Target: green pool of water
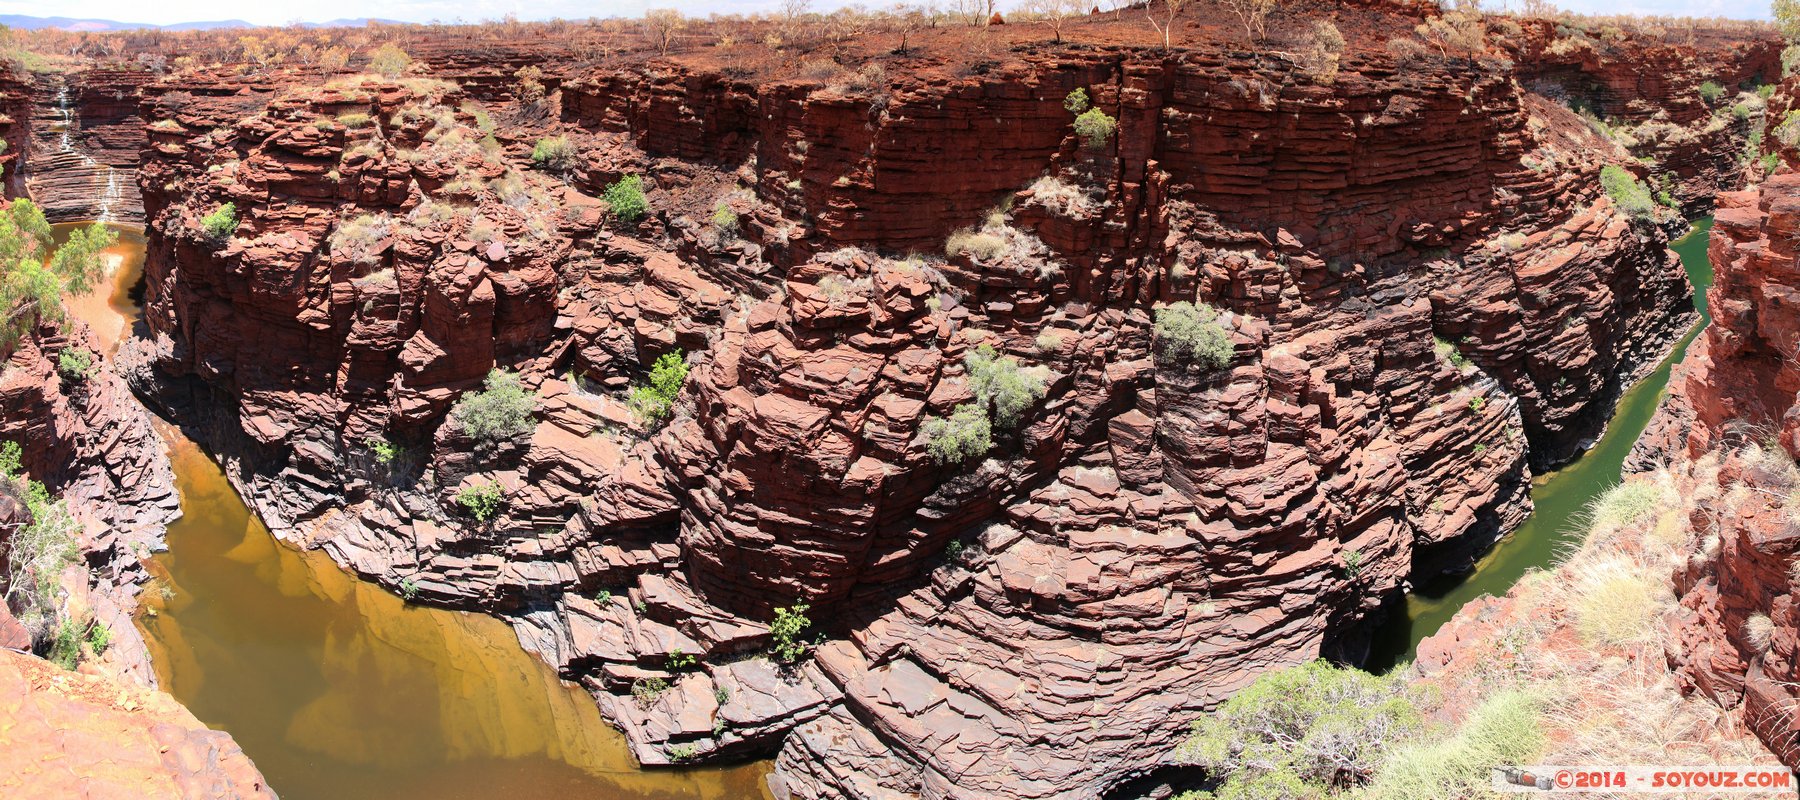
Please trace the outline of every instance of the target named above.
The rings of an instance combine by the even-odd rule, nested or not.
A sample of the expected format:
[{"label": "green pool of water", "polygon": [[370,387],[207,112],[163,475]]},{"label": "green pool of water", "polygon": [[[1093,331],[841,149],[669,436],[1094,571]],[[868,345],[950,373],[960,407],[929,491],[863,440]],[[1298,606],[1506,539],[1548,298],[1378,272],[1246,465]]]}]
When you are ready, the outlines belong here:
[{"label": "green pool of water", "polygon": [[1436,632],[1465,604],[1485,595],[1503,595],[1531,569],[1550,567],[1579,533],[1579,519],[1590,502],[1620,481],[1623,461],[1644,430],[1663,397],[1672,366],[1683,358],[1689,345],[1710,319],[1705,294],[1713,279],[1706,246],[1713,221],[1709,216],[1696,222],[1690,233],[1673,244],[1694,289],[1700,321],[1683,337],[1667,359],[1623,395],[1602,438],[1580,458],[1560,470],[1534,478],[1530,491],[1535,510],[1526,522],[1481,559],[1471,573],[1424,581],[1406,600],[1404,614],[1395,614],[1376,631],[1366,669],[1379,673],[1412,658],[1420,641]]}]

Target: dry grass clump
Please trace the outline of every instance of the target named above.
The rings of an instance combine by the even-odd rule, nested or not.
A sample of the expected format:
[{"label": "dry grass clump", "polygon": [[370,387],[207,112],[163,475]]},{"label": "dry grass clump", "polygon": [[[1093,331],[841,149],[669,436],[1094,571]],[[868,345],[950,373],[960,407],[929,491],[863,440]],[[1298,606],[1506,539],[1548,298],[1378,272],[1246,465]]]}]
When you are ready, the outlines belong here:
[{"label": "dry grass clump", "polygon": [[1768,614],[1756,613],[1749,616],[1744,624],[1743,633],[1746,641],[1755,652],[1766,654],[1769,650],[1773,641],[1774,625]]},{"label": "dry grass clump", "polygon": [[1572,606],[1576,620],[1576,629],[1584,639],[1595,645],[1618,647],[1648,643],[1654,639],[1657,618],[1673,601],[1665,582],[1629,559],[1614,558],[1591,565],[1576,585]]},{"label": "dry grass clump", "polygon": [[1071,217],[1084,217],[1094,209],[1095,203],[1086,191],[1078,186],[1054,176],[1046,175],[1034,182],[1030,188],[1032,194],[1030,201],[1062,216]]},{"label": "dry grass clump", "polygon": [[353,263],[372,264],[379,260],[379,252],[375,248],[396,230],[393,219],[385,214],[376,215],[364,214],[340,224],[337,230],[329,238],[332,253],[345,258]]}]

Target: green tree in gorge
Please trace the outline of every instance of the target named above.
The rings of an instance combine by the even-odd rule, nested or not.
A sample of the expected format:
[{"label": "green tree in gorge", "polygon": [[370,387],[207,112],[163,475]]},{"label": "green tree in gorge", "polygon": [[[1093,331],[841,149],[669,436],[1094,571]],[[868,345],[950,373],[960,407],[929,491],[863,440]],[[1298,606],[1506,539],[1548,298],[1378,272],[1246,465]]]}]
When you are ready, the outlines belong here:
[{"label": "green tree in gorge", "polygon": [[5,324],[0,327],[0,345],[9,348],[40,322],[59,323],[65,318],[62,297],[65,293],[82,293],[90,290],[102,271],[101,251],[116,242],[116,234],[99,223],[73,232],[61,248],[54,247],[51,229],[41,210],[29,200],[20,198],[7,203],[0,212],[0,308],[5,309]]}]

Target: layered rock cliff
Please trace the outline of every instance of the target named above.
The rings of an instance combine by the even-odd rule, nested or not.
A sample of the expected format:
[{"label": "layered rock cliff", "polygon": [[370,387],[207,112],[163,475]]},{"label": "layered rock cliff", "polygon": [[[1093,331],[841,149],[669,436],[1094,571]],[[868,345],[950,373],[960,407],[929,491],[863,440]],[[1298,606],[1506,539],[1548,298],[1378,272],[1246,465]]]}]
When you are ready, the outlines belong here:
[{"label": "layered rock cliff", "polygon": [[135,189],[138,158],[144,143],[144,123],[137,113],[139,87],[156,76],[142,67],[96,65],[77,70],[33,75],[31,90],[30,147],[25,174],[31,197],[41,205],[51,222],[98,220],[136,224],[144,219],[140,194]]},{"label": "layered rock cliff", "polygon": [[1794,237],[1800,230],[1800,173],[1785,172],[1748,191],[1720,195],[1709,252],[1716,280],[1709,294],[1713,321],[1672,377],[1669,396],[1638,452],[1641,461],[1680,463],[1718,453],[1723,465],[1714,498],[1691,509],[1690,526],[1706,535],[1672,574],[1681,609],[1670,621],[1669,661],[1684,678],[1684,686],[1734,711],[1790,767],[1800,763],[1800,718],[1795,713],[1800,622],[1793,608],[1800,589],[1800,552],[1792,543],[1797,520],[1794,492],[1800,483],[1791,459],[1800,451],[1799,373],[1794,346],[1800,339],[1800,316],[1793,301],[1800,282],[1800,257]]},{"label": "layered rock cliff", "polygon": [[[147,87],[141,185],[150,222],[145,338],[131,349],[140,389],[194,421],[273,529],[422,599],[507,614],[529,646],[588,686],[646,764],[780,750],[776,782],[793,796],[1091,797],[1156,766],[1193,718],[1265,669],[1327,653],[1357,657],[1366,620],[1413,577],[1460,565],[1524,518],[1529,468],[1563,462],[1599,431],[1614,399],[1692,320],[1685,285],[1658,227],[1626,217],[1597,186],[1601,165],[1627,159],[1564,105],[1522,88],[1503,61],[1400,59],[1357,42],[1334,81],[1312,80],[1283,53],[1250,60],[1226,46],[1027,48],[978,71],[907,57],[856,83],[740,76],[678,59],[594,72],[562,84],[560,122],[516,114],[505,89],[359,79],[284,91],[282,77],[184,76]],[[977,397],[969,364],[984,345],[1042,380],[1046,392],[981,460],[947,465],[930,456],[923,423]],[[481,448],[445,415],[494,366],[519,370],[538,398],[530,435]],[[1155,357],[1157,309],[1184,299],[1217,305],[1233,349],[1226,368],[1210,372]],[[659,428],[632,416],[623,393],[658,356],[678,351],[692,367],[672,420]],[[819,644],[791,669],[763,659],[775,610],[806,602]],[[646,177],[651,215],[630,225],[608,215],[598,191],[626,173]],[[1077,88],[1119,123],[1094,149],[1072,134],[1065,99]],[[533,137],[567,134],[579,152],[567,182],[527,168]],[[471,520],[452,498],[494,483],[503,491],[496,519]],[[1410,31],[1413,17],[1360,8],[1357,24]],[[1612,81],[1607,96],[1653,106],[1671,96]],[[236,230],[207,233],[200,222],[230,202]],[[947,248],[945,238],[964,227],[994,244]]]}]

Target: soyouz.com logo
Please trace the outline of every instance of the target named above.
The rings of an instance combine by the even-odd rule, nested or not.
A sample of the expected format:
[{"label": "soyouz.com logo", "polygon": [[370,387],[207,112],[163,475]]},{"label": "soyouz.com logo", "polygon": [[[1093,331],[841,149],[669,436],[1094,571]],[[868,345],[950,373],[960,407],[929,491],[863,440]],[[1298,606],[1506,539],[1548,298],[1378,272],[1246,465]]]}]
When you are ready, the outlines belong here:
[{"label": "soyouz.com logo", "polygon": [[1575,766],[1533,765],[1494,767],[1492,774],[1493,788],[1507,792],[1553,792],[1674,793],[1683,792],[1779,794],[1792,797],[1797,786],[1793,772],[1783,767],[1754,765],[1742,766]]}]

